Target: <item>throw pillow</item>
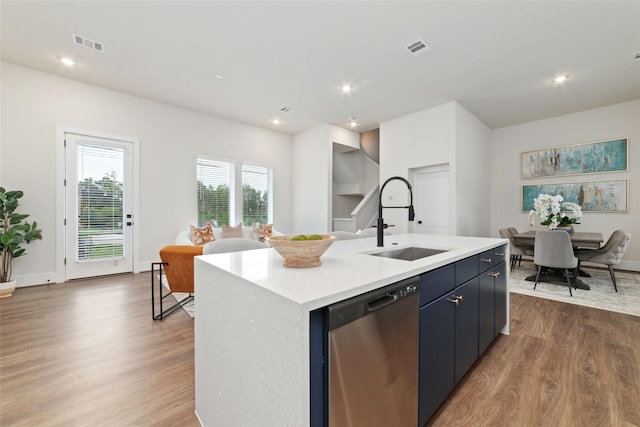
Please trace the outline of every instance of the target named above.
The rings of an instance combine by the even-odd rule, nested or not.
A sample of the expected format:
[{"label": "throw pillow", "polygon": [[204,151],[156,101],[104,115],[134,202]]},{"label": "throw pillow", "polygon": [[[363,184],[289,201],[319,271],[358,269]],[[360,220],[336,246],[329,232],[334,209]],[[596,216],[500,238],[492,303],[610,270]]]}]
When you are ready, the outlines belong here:
[{"label": "throw pillow", "polygon": [[242,223],[240,223],[235,226],[231,226],[227,224],[222,224],[222,238],[241,238],[245,236],[243,236],[242,227]]},{"label": "throw pillow", "polygon": [[273,224],[267,224],[253,223],[252,229],[251,238],[258,241],[263,242],[265,241],[265,238],[272,236]]},{"label": "throw pillow", "polygon": [[191,225],[191,235],[192,241],[194,245],[204,245],[204,244],[215,240],[213,229],[211,222],[208,222],[203,228],[199,228]]}]

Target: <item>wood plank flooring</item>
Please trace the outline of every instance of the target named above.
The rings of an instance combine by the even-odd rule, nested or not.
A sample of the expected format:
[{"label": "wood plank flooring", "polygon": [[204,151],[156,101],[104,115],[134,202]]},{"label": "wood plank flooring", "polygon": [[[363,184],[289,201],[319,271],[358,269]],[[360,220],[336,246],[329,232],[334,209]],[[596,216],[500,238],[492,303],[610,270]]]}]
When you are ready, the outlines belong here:
[{"label": "wood plank flooring", "polygon": [[427,425],[438,426],[640,426],[640,317],[616,313],[512,293],[511,298],[511,335],[501,335],[466,376]]},{"label": "wood plank flooring", "polygon": [[17,289],[13,296],[0,302],[0,426],[199,426],[194,410],[194,367],[193,320],[181,310],[162,321],[152,321],[150,301],[150,273],[142,273],[75,281],[69,283]]},{"label": "wood plank flooring", "polygon": [[[12,298],[0,300],[0,426],[199,426],[194,410],[193,320],[181,310],[163,321],[151,321],[149,272],[77,281],[61,284],[17,289]],[[427,425],[433,426],[640,426],[640,318],[520,295],[511,294],[511,336],[500,336],[466,376]]]}]

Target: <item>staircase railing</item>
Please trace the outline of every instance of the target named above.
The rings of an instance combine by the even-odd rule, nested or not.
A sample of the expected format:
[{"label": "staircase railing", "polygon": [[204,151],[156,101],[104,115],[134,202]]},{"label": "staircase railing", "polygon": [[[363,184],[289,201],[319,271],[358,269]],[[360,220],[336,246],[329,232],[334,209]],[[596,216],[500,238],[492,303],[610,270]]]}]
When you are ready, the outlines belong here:
[{"label": "staircase railing", "polygon": [[379,185],[376,185],[367,192],[360,203],[356,207],[351,214],[352,219],[355,225],[356,230],[367,228],[373,224],[377,218],[377,213],[379,189]]}]

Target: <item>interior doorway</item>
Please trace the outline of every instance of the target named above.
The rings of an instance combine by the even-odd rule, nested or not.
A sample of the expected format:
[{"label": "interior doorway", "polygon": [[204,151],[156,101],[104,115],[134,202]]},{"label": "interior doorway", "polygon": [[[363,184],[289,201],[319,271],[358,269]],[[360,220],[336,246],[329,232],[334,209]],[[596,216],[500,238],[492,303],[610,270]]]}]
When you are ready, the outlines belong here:
[{"label": "interior doorway", "polygon": [[414,190],[414,204],[416,216],[413,229],[415,233],[429,234],[450,235],[450,208],[449,177],[449,163],[412,169],[411,172]]}]

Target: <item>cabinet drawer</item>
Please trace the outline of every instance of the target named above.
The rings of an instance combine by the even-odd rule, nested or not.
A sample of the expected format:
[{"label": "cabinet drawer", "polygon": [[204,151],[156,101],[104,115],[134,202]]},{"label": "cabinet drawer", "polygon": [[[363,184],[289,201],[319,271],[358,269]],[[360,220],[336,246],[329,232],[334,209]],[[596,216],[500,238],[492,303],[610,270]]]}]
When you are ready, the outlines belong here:
[{"label": "cabinet drawer", "polygon": [[479,274],[489,269],[496,264],[494,257],[494,248],[486,251],[479,254],[478,257],[478,266]]},{"label": "cabinet drawer", "polygon": [[505,260],[506,252],[506,245],[501,246],[493,249],[493,256],[494,258],[492,264],[496,265]]},{"label": "cabinet drawer", "polygon": [[426,273],[420,276],[420,307],[430,302],[455,288],[454,274],[454,265],[451,264]]},{"label": "cabinet drawer", "polygon": [[455,280],[456,286],[460,285],[470,280],[478,275],[478,256],[477,255],[455,262]]}]

